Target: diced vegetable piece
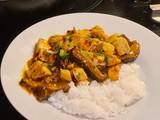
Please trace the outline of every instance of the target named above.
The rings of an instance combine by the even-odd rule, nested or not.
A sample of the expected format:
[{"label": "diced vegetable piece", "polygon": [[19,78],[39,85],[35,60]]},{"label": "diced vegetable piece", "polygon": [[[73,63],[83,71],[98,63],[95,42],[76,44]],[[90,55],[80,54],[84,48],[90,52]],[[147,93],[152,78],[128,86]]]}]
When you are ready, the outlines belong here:
[{"label": "diced vegetable piece", "polygon": [[108,56],[107,59],[107,66],[112,66],[120,63],[121,62],[121,58],[120,60],[116,55],[110,55],[112,56]]},{"label": "diced vegetable piece", "polygon": [[50,75],[52,74],[50,70],[42,63],[44,62],[39,61],[35,61],[29,68],[27,72],[27,74],[30,78],[35,79]]},{"label": "diced vegetable piece", "polygon": [[34,50],[35,54],[39,52],[39,50],[43,49],[47,49],[47,50],[51,49],[51,47],[46,40],[41,38],[41,40],[40,38],[35,47],[35,52]]},{"label": "diced vegetable piece", "polygon": [[100,26],[96,26],[94,27],[90,30],[91,32],[92,37],[99,38],[101,39],[99,40],[106,40],[108,37],[104,32],[102,28]]},{"label": "diced vegetable piece", "polygon": [[[94,59],[93,60],[95,63],[101,63],[105,61],[105,57],[103,53],[94,53]],[[96,64],[96,65],[97,65],[98,64]]]},{"label": "diced vegetable piece", "polygon": [[131,53],[133,51],[135,54],[136,55],[138,56],[140,52],[140,44],[136,41],[132,41],[131,44],[130,49],[131,47]]},{"label": "diced vegetable piece", "polygon": [[96,38],[92,38],[92,45],[96,45],[102,42],[100,39]]},{"label": "diced vegetable piece", "polygon": [[129,47],[130,42],[129,39],[128,39],[122,35],[116,34],[114,34],[110,36],[107,40],[107,42],[108,42],[114,45],[117,52],[119,56],[121,56],[125,54],[129,53],[130,49],[130,45]]},{"label": "diced vegetable piece", "polygon": [[73,34],[72,37],[72,41],[74,45],[78,45],[80,41],[80,36],[76,34]]},{"label": "diced vegetable piece", "polygon": [[97,42],[99,41],[95,41],[95,40],[94,38],[90,47],[89,51],[94,52],[100,53],[103,52],[103,45],[102,41]]},{"label": "diced vegetable piece", "polygon": [[64,37],[63,35],[53,35],[55,36],[51,36],[48,40],[48,43],[52,46],[54,46],[55,43],[58,43],[61,47]]},{"label": "diced vegetable piece", "polygon": [[99,55],[96,57],[99,63],[103,62],[105,59],[104,55]]},{"label": "diced vegetable piece", "polygon": [[42,61],[53,64],[55,62],[56,56],[54,52],[50,50],[42,49],[41,48],[37,54],[37,58],[41,60]]},{"label": "diced vegetable piece", "polygon": [[72,80],[71,75],[69,70],[65,69],[60,69],[60,76],[61,80],[67,81],[71,81]]},{"label": "diced vegetable piece", "polygon": [[72,51],[72,55],[76,62],[78,62],[80,65],[81,66],[85,68],[86,70],[87,72],[88,70],[88,74],[94,78],[99,81],[104,81],[106,79],[107,75],[106,74],[102,74],[102,73],[96,66],[93,62],[94,61],[92,61],[81,53],[81,52],[78,48],[74,48]]},{"label": "diced vegetable piece", "polygon": [[55,59],[55,57],[54,52],[50,50],[51,48],[49,44],[48,44],[46,40],[42,39],[39,39],[39,40],[36,45],[35,48],[34,56],[40,60],[48,63],[54,63]]},{"label": "diced vegetable piece", "polygon": [[109,36],[106,41],[107,42],[111,43],[111,44],[119,38],[121,36],[118,34],[114,34],[110,36]]},{"label": "diced vegetable piece", "polygon": [[94,52],[102,52],[103,50],[103,45],[101,40],[97,38],[92,38],[91,41],[90,47],[89,51]]},{"label": "diced vegetable piece", "polygon": [[106,42],[103,42],[103,49],[105,53],[106,56],[111,55],[113,55],[115,51],[115,47],[110,43]]},{"label": "diced vegetable piece", "polygon": [[74,63],[70,63],[67,65],[67,69],[71,70],[72,69],[74,68],[75,64]]},{"label": "diced vegetable piece", "polygon": [[130,51],[130,47],[127,40],[123,37],[119,37],[118,39],[113,42],[113,46],[114,45],[117,52],[119,56],[121,56],[125,54],[128,54]]},{"label": "diced vegetable piece", "polygon": [[74,45],[73,41],[69,42],[71,41],[68,41],[64,42],[64,44],[62,46],[63,49],[67,51],[71,50],[75,45]]},{"label": "diced vegetable piece", "polygon": [[127,40],[129,45],[131,45],[131,40],[124,34],[119,35]]},{"label": "diced vegetable piece", "polygon": [[85,29],[81,30],[77,30],[76,33],[78,35],[81,37],[87,38],[91,36],[91,34],[89,30],[88,29]]},{"label": "diced vegetable piece", "polygon": [[126,63],[127,62],[131,62],[135,60],[138,56],[140,52],[140,44],[136,41],[132,41],[131,44],[130,48],[130,52],[128,54],[121,56],[121,60]]},{"label": "diced vegetable piece", "polygon": [[112,66],[108,68],[108,77],[113,81],[120,79],[119,78],[120,69],[121,65],[119,63],[118,65]]},{"label": "diced vegetable piece", "polygon": [[86,51],[88,51],[90,48],[91,44],[91,40],[87,38],[80,38],[79,43],[77,45],[78,47]]},{"label": "diced vegetable piece", "polygon": [[59,53],[59,57],[63,59],[64,58],[68,55],[67,53],[64,49],[60,49]]},{"label": "diced vegetable piece", "polygon": [[77,30],[75,34],[73,34],[71,38],[72,38],[72,42],[71,43],[73,47],[71,49],[75,46],[77,46],[82,49],[87,50],[90,48],[90,44],[91,44],[90,40],[89,40],[91,35],[89,30],[87,29],[83,29],[85,30]]},{"label": "diced vegetable piece", "polygon": [[63,46],[64,42],[64,36],[62,35],[53,35],[55,36],[51,36],[48,40],[49,45],[51,46],[53,51],[56,52],[58,52],[61,47]]},{"label": "diced vegetable piece", "polygon": [[81,84],[88,84],[89,83],[88,78],[84,70],[82,69],[84,68],[77,67],[75,68],[73,68],[72,71],[73,74],[75,79],[76,79],[76,83]]}]

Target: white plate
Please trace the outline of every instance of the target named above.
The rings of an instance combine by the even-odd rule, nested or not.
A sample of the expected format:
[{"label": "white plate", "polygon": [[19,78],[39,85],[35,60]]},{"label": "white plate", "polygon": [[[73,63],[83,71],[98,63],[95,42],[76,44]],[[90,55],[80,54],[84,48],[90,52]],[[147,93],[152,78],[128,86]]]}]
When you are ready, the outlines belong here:
[{"label": "white plate", "polygon": [[25,63],[32,55],[33,47],[34,45],[40,37],[44,38],[48,38],[50,36],[54,34],[62,34],[73,27],[80,28],[90,28],[96,25],[99,25],[103,27],[106,33],[110,34],[115,33],[122,33],[127,35],[131,39],[135,39],[140,42],[142,47],[140,55],[136,62],[141,66],[146,76],[145,83],[146,81],[148,93],[146,97],[139,102],[133,106],[129,108],[129,112],[125,118],[125,120],[152,120],[150,119],[156,120],[160,119],[160,52],[159,54],[160,48],[160,38],[155,34],[149,30],[142,26],[126,19],[110,15],[94,13],[77,13],[75,14],[68,14],[47,19],[36,24],[23,31],[22,33],[15,38],[8,48],[3,58],[1,68],[1,77],[3,88],[7,97],[11,103],[22,115],[28,119],[44,120],[75,120],[79,119],[61,112],[52,107],[47,104],[43,103],[39,103],[34,97],[30,95],[19,86],[18,83],[20,80],[20,74],[23,67]]}]

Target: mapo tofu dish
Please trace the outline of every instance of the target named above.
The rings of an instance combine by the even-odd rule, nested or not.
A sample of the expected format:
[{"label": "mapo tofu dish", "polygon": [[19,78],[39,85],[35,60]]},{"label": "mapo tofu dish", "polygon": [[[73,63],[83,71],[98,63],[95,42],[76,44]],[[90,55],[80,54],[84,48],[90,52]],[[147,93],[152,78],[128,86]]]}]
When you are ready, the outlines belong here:
[{"label": "mapo tofu dish", "polygon": [[109,78],[111,81],[115,81],[119,79],[119,74],[122,64],[134,61],[138,56],[140,52],[140,44],[135,40],[131,40],[123,34],[117,34],[109,35],[105,33],[103,29],[99,26],[96,26],[90,29],[86,29],[78,30],[74,28],[72,30],[68,30],[65,35],[55,35],[51,36],[48,40],[43,39],[39,39],[35,46],[32,58],[27,61],[25,69],[23,71],[23,75],[21,81],[19,82],[20,86],[21,86],[36,97],[38,101],[41,101],[48,98],[52,93],[61,90],[67,92],[70,88],[69,84],[71,81],[75,83],[75,85],[85,84],[89,84],[91,81],[96,80],[101,83]]}]

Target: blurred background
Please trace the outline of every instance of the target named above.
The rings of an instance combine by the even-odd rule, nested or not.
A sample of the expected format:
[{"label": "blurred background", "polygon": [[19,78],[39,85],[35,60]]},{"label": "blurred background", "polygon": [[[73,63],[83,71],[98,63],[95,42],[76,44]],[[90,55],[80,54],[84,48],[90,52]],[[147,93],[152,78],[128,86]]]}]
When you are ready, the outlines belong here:
[{"label": "blurred background", "polygon": [[[63,14],[79,12],[95,12],[109,14],[119,16],[136,22],[146,27],[160,36],[160,23],[156,22],[151,19],[151,16],[153,12],[150,8],[149,5],[153,4],[157,4],[160,3],[160,0],[0,0],[0,63],[1,61],[5,51],[13,39],[22,31],[35,23],[50,17]],[[0,107],[1,105],[0,112],[1,118],[5,118],[5,120],[15,119],[16,120],[22,120],[25,118],[19,114],[12,106],[7,99],[5,95],[1,85],[0,86]],[[160,10],[155,13],[160,16]]]}]

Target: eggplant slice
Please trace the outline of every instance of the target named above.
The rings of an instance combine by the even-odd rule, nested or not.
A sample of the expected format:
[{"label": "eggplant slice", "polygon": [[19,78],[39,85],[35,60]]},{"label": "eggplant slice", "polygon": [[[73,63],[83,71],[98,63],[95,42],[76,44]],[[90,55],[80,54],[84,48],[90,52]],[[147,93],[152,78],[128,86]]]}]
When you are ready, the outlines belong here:
[{"label": "eggplant slice", "polygon": [[97,65],[93,65],[95,64],[88,58],[82,54],[79,48],[76,47],[72,49],[72,56],[75,61],[86,70],[89,75],[90,76],[94,79],[98,80],[99,81],[103,81],[107,78],[107,74],[103,74],[96,66]]},{"label": "eggplant slice", "polygon": [[137,59],[137,58],[140,53],[140,44],[136,41],[132,41],[130,47],[130,52],[128,54],[121,56],[122,63],[123,62],[125,63],[132,62]]}]

